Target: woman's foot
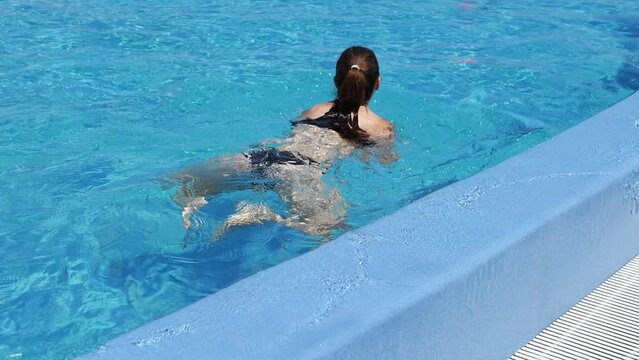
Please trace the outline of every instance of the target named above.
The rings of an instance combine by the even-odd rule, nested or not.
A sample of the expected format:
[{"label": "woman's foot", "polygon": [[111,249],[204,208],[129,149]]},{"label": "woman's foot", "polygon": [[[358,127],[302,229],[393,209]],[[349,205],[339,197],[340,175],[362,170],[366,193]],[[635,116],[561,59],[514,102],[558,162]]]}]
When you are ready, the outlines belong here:
[{"label": "woman's foot", "polygon": [[224,233],[231,227],[252,225],[253,224],[261,224],[267,221],[283,222],[284,220],[281,216],[276,213],[269,207],[263,204],[255,204],[244,201],[237,204],[235,213],[227,218],[224,223],[219,226],[215,232],[212,238],[214,241],[219,240]]},{"label": "woman's foot", "polygon": [[207,204],[206,198],[199,196],[188,201],[187,205],[183,208],[182,212],[183,226],[188,229],[191,225],[190,218],[192,214],[200,208]]}]

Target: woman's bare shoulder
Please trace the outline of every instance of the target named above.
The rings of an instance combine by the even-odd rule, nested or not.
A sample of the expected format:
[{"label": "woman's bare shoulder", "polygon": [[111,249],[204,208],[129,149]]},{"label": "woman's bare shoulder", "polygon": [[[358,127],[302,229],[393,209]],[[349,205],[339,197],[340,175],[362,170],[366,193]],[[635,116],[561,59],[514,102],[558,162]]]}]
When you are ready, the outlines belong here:
[{"label": "woman's bare shoulder", "polygon": [[364,130],[368,132],[373,139],[380,140],[393,140],[395,135],[394,126],[392,122],[370,111],[368,114],[368,120]]},{"label": "woman's bare shoulder", "polygon": [[315,119],[320,117],[327,113],[333,106],[334,102],[331,101],[317,104],[303,111],[297,119]]}]

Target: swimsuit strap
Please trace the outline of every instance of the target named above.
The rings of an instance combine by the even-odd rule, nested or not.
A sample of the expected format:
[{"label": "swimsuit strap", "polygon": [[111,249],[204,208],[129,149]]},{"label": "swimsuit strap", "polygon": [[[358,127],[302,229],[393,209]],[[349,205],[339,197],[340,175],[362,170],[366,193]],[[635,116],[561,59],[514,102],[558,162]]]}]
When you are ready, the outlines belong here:
[{"label": "swimsuit strap", "polygon": [[[352,119],[350,116],[339,113],[337,109],[337,104],[338,100],[337,99],[333,101],[333,106],[323,115],[315,119],[309,119],[293,120],[291,124],[295,125],[306,124],[328,129],[335,131],[344,137],[342,129],[339,124],[340,119],[348,117],[347,121],[351,121],[358,122],[358,113],[354,113]],[[365,138],[358,137],[354,138],[348,137],[350,139],[362,145],[374,145],[374,142]]]},{"label": "swimsuit strap", "polygon": [[[337,104],[338,100],[336,98],[333,102],[333,106],[324,114],[317,118],[313,119],[305,118],[307,119],[296,120],[292,121],[293,125],[304,124],[314,125],[322,128],[326,128],[331,129],[340,133],[340,129],[338,124],[338,120],[340,116],[344,116],[337,111]],[[354,121],[358,119],[358,113],[355,113],[353,117]]]}]

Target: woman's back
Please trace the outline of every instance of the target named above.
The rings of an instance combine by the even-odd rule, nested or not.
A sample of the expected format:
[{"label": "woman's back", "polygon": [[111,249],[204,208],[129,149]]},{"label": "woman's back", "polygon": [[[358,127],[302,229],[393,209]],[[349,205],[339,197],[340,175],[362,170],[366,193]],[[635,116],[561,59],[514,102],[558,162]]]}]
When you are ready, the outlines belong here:
[{"label": "woman's back", "polygon": [[367,137],[353,140],[345,139],[339,128],[335,123],[339,120],[335,102],[326,102],[314,106],[303,112],[298,119],[294,122],[295,126],[290,136],[279,149],[296,152],[323,164],[328,165],[335,159],[349,155],[358,145],[373,145],[382,144],[393,140],[393,128],[391,123],[377,115],[366,106],[361,106],[355,116],[358,120],[359,128],[364,131]]},{"label": "woman's back", "polygon": [[336,132],[332,130],[308,124],[298,124],[292,129],[290,138],[289,136],[278,149],[285,151],[290,151],[301,155],[310,159],[324,167],[330,167],[334,160],[347,156],[355,149],[355,145],[344,139]]}]

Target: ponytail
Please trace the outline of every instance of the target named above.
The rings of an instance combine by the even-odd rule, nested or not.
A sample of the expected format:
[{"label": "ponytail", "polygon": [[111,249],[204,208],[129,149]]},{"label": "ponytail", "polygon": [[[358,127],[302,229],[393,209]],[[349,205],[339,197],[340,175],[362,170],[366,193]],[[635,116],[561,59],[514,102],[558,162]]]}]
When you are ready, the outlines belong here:
[{"label": "ponytail", "polygon": [[366,105],[372,96],[379,76],[379,69],[376,57],[372,50],[359,46],[354,46],[343,51],[336,65],[336,72],[334,80],[337,92],[337,98],[335,104],[335,108],[338,114],[336,126],[342,137],[362,143],[367,143],[369,135],[364,130],[359,127],[357,114],[360,106]]},{"label": "ponytail", "polygon": [[366,88],[367,82],[364,74],[355,63],[347,72],[343,80],[337,90],[337,97],[339,101],[338,110],[341,114],[348,115],[358,112],[360,105],[363,105],[366,101]]}]

